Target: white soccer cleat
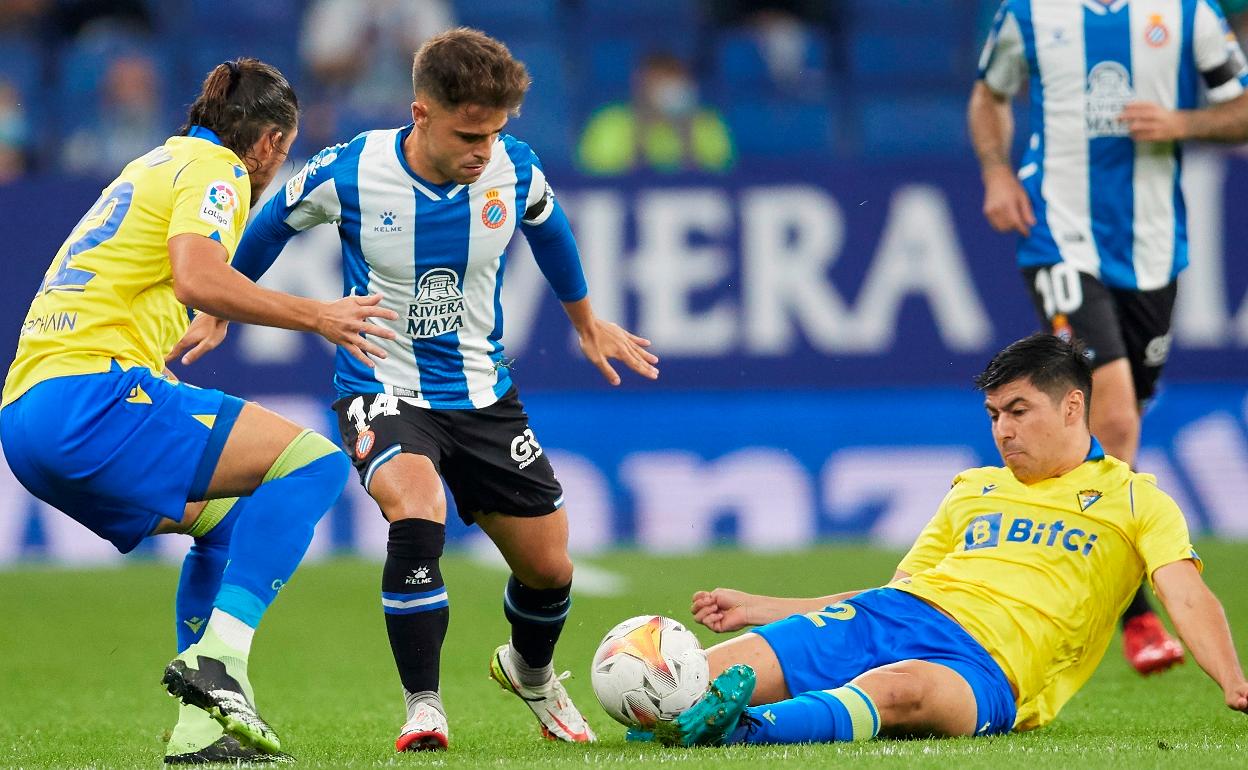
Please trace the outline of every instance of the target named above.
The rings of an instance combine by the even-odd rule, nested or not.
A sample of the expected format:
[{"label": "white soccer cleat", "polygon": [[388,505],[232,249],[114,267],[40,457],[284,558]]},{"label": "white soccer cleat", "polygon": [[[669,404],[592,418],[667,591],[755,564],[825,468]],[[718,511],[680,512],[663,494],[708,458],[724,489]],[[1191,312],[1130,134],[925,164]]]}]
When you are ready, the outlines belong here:
[{"label": "white soccer cleat", "polygon": [[526,688],[521,686],[510,661],[510,645],[504,644],[496,649],[490,665],[490,676],[504,689],[518,696],[530,709],[538,719],[543,736],[548,740],[570,742],[596,742],[596,736],[568,695],[561,681],[571,676],[571,672],[565,672],[557,677],[553,676],[545,685],[539,688]]},{"label": "white soccer cleat", "polygon": [[449,743],[448,725],[445,715],[432,704],[422,701],[415,706],[396,741],[396,752],[417,751],[436,751],[447,750]]}]

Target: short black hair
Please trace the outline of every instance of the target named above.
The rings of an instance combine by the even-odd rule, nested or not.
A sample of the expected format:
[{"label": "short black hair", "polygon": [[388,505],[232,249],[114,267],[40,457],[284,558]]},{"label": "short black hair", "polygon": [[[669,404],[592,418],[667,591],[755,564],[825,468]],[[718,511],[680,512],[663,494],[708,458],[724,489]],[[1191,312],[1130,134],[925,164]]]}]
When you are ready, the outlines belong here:
[{"label": "short black hair", "polygon": [[[1082,390],[1086,405],[1092,402],[1092,371],[1083,346],[1078,341],[1070,342],[1048,333],[1037,333],[1009,345],[994,356],[985,369],[974,381],[977,388],[985,393],[1020,379],[1028,379],[1033,386],[1045,393],[1056,403],[1072,389]],[[1085,421],[1089,412],[1085,406]]]}]

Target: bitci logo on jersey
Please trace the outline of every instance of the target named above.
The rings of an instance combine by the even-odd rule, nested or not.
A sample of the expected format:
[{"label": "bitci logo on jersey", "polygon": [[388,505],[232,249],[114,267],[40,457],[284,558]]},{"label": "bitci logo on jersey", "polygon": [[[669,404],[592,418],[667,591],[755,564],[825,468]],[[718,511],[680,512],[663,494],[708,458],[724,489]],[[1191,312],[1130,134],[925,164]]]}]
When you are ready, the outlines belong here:
[{"label": "bitci logo on jersey", "polygon": [[499,229],[506,221],[508,212],[505,204],[500,198],[498,189],[491,189],[486,194],[487,201],[482,210],[481,217],[483,224],[489,229]]}]

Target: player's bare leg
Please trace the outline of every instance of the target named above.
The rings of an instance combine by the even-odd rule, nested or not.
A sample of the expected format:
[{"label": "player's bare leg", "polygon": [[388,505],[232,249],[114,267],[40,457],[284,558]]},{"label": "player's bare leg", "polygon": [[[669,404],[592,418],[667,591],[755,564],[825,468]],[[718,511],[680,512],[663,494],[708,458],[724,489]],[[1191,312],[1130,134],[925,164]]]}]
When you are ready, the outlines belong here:
[{"label": "player's bare leg", "polygon": [[978,709],[974,693],[969,683],[959,674],[947,666],[920,660],[906,660],[873,669],[857,677],[851,682],[870,697],[879,713],[880,734],[897,737],[916,736],[953,737],[974,735],[980,726],[976,724]]},{"label": "player's bare leg", "polygon": [[1121,358],[1097,367],[1093,372],[1093,393],[1090,414],[1091,432],[1101,443],[1106,453],[1134,466],[1139,447],[1141,418],[1133,379],[1128,358]]},{"label": "player's bare leg", "polygon": [[758,634],[746,633],[713,646],[707,652],[710,679],[714,679],[733,665],[746,664],[755,671],[756,684],[749,705],[772,703],[790,698],[779,661],[770,645]]},{"label": "player's bare leg", "polygon": [[546,516],[520,517],[481,513],[474,514],[475,521],[497,546],[513,572],[504,596],[505,612],[512,625],[512,641],[497,648],[490,664],[490,675],[503,688],[521,698],[538,719],[543,734],[547,739],[574,742],[596,741],[595,735],[568,696],[561,680],[571,674],[554,675],[552,655],[569,608],[573,566],[567,550],[568,526],[566,510],[561,507]]},{"label": "player's bare leg", "polygon": [[[315,524],[340,492],[345,478],[346,460],[328,440],[250,402],[235,410],[232,427],[228,427],[225,406],[209,429],[229,431],[206,491],[207,503],[188,505],[182,523],[161,525],[156,531],[183,531],[197,536],[197,541],[214,536],[228,553],[214,576],[222,580],[201,636],[166,667],[164,685],[185,704],[205,711],[243,746],[274,754],[281,746],[276,734],[258,714],[247,674],[247,660],[254,630],[268,606],[296,568],[312,538]],[[220,499],[250,494],[248,511],[230,501]]]},{"label": "player's bare leg", "polygon": [[440,655],[449,622],[449,605],[439,565],[445,541],[446,500],[442,482],[431,460],[426,456],[401,452],[374,470],[368,488],[390,525],[386,562],[382,579],[382,601],[390,644],[403,686],[407,714],[396,743],[396,751],[445,750],[449,744],[449,730],[439,691]]},{"label": "player's bare leg", "polygon": [[[1139,447],[1141,418],[1138,400],[1128,359],[1121,358],[1096,368],[1093,373],[1093,397],[1090,414],[1091,429],[1107,453],[1134,466]],[[1123,617],[1123,636],[1124,654],[1132,666],[1141,674],[1160,673],[1183,661],[1184,653],[1181,643],[1167,632],[1163,623],[1149,603],[1145,589],[1141,586]]]}]

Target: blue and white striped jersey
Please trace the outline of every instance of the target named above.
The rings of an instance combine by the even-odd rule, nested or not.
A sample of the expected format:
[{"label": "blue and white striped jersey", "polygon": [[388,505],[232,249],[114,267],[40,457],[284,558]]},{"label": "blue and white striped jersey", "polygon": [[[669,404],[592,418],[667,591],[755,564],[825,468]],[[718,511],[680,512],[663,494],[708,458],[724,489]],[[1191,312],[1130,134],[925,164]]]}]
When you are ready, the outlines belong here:
[{"label": "blue and white striped jersey", "polygon": [[1048,265],[1063,261],[1114,288],[1151,291],[1169,284],[1188,263],[1185,205],[1180,186],[1181,156],[1177,143],[1136,143],[1117,116],[1129,101],[1150,101],[1170,109],[1198,108],[1202,83],[1209,102],[1225,102],[1242,94],[1248,78],[1244,57],[1215,0],[1004,0],[997,15],[979,63],[979,76],[993,92],[1012,97],[1027,80],[1030,93],[1030,140],[1018,174],[1034,206],[1037,224],[1018,249],[1021,266]]},{"label": "blue and white striped jersey", "polygon": [[270,265],[288,238],[319,223],[336,223],[343,248],[344,294],[383,294],[383,305],[400,313],[398,322],[374,320],[397,331],[397,340],[374,339],[388,354],[370,370],[340,348],[336,357],[335,385],[339,394],[387,393],[424,408],[464,409],[488,407],[509,390],[512,380],[502,352],[503,316],[500,297],[506,259],[505,248],[520,224],[546,277],[564,302],[580,299],[588,292],[571,232],[536,157],[526,143],[501,134],[479,179],[470,185],[432,183],[414,174],[403,156],[402,143],[413,127],[372,131],[316,154],[266,205],[246,232],[234,265],[254,280]]}]

